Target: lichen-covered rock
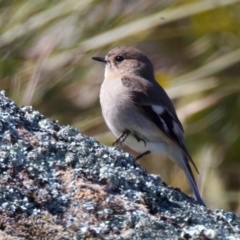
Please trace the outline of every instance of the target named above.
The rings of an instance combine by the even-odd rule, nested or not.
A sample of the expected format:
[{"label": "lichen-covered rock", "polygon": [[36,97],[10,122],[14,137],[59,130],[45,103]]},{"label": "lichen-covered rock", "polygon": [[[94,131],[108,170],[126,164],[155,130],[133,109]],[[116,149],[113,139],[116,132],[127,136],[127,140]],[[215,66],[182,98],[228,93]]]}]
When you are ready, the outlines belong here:
[{"label": "lichen-covered rock", "polygon": [[213,211],[197,204],[194,200],[177,190],[169,187],[162,183],[159,176],[149,174],[137,164],[131,156],[117,148],[104,147],[93,139],[83,135],[76,129],[69,126],[60,126],[57,122],[48,119],[30,107],[18,107],[1,92],[0,99],[0,239],[59,239],[59,240],[92,238],[97,239],[217,239],[240,239],[240,220],[235,214],[217,210]]}]

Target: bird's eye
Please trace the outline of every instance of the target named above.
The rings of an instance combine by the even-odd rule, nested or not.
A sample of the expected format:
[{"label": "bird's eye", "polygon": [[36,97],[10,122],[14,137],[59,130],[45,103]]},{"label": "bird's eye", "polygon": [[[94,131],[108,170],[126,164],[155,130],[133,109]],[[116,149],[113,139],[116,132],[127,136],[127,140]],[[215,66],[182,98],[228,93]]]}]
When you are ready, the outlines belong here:
[{"label": "bird's eye", "polygon": [[115,58],[117,62],[121,62],[125,59],[121,56],[118,56]]}]

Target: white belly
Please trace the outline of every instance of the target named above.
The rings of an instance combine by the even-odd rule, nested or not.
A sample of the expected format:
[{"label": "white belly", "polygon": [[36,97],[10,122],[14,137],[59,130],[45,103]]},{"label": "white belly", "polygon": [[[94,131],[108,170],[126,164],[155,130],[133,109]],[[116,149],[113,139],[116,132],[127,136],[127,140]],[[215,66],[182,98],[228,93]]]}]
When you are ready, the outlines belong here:
[{"label": "white belly", "polygon": [[141,141],[139,142],[135,139],[133,135],[129,135],[125,141],[124,143],[135,151],[141,154],[142,153],[148,151],[155,155],[167,155],[168,149],[168,144],[165,142],[158,141],[158,142],[147,141],[145,142]]}]

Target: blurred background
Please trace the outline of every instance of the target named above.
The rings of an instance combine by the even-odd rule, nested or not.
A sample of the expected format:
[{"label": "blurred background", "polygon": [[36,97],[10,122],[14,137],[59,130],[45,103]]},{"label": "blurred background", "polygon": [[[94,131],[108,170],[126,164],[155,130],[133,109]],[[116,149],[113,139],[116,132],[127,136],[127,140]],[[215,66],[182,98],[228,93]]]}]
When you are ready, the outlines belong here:
[{"label": "blurred background", "polygon": [[[134,46],[142,50],[154,63],[156,79],[166,90],[173,101],[185,130],[187,145],[201,174],[196,177],[206,203],[211,208],[223,208],[240,214],[240,20],[240,0],[158,0],[130,0],[126,1],[108,0],[9,0],[0,2],[0,89],[6,91],[6,95],[12,99],[19,105],[31,105],[43,114],[65,125],[73,125],[85,134],[93,137],[103,144],[111,145],[115,138],[108,130],[102,118],[98,97],[104,71],[104,65],[91,60],[91,56],[103,56],[111,49],[117,46]],[[160,174],[167,184],[180,188],[188,194],[192,194],[182,171],[168,159],[153,158],[150,154],[140,161],[149,172]]]}]

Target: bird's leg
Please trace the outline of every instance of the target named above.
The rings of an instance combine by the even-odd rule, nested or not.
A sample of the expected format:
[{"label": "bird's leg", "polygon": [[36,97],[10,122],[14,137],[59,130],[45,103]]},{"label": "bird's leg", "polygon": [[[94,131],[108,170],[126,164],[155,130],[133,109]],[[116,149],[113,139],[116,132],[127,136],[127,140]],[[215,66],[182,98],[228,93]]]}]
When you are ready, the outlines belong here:
[{"label": "bird's leg", "polygon": [[149,150],[146,151],[136,157],[135,160],[136,161],[143,157],[143,156],[147,155],[151,153]]},{"label": "bird's leg", "polygon": [[113,142],[112,146],[114,146],[114,145],[119,143],[121,146],[122,144],[126,139],[130,133],[131,132],[127,129]]}]

